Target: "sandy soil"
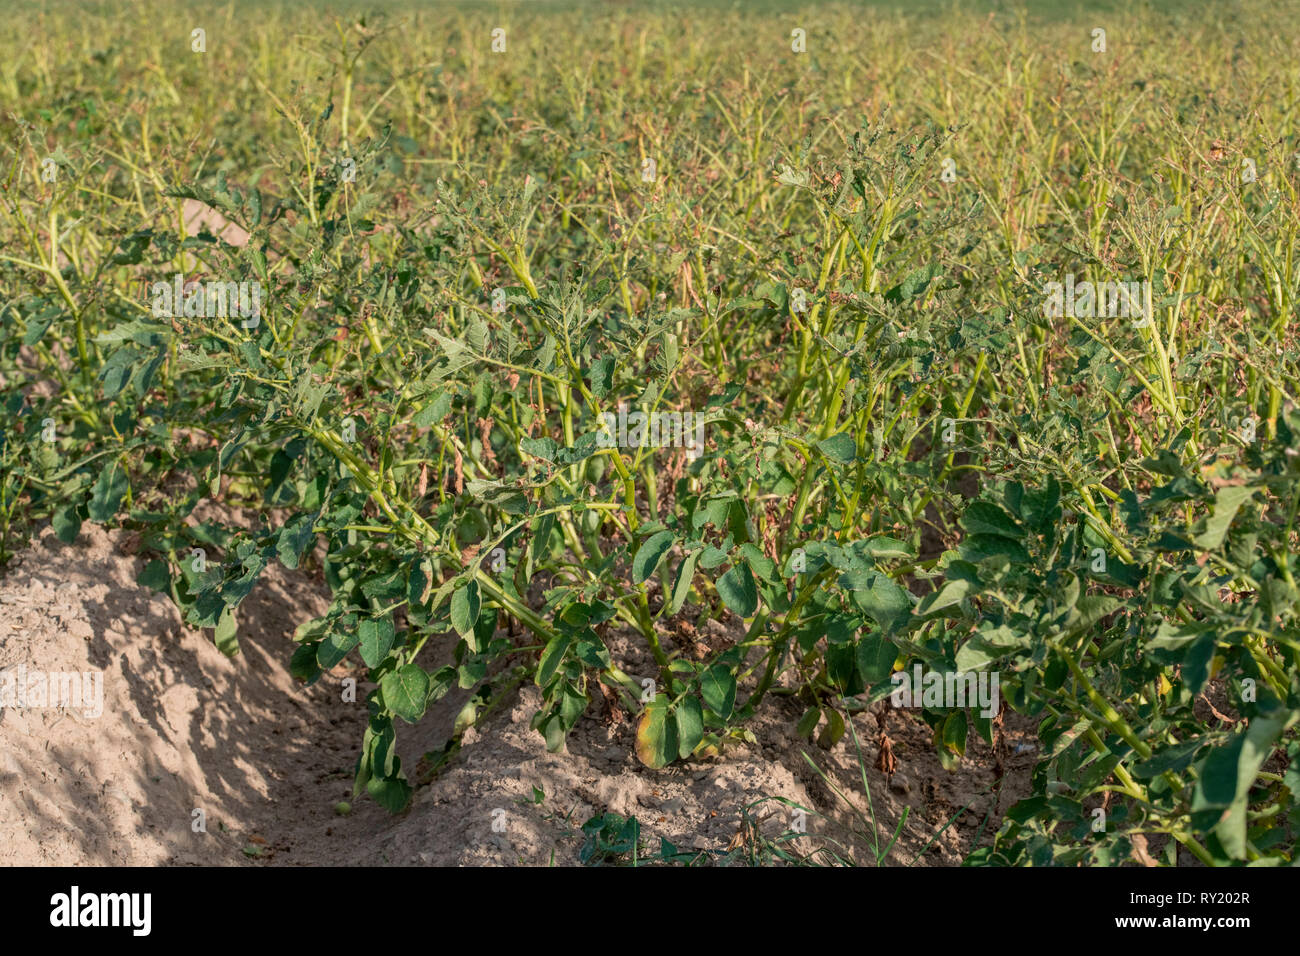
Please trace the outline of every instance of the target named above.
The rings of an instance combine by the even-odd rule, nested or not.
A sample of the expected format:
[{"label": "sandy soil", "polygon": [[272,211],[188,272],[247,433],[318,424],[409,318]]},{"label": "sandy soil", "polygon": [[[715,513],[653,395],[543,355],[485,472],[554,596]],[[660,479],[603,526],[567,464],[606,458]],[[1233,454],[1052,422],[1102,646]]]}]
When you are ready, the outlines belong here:
[{"label": "sandy soil", "polygon": [[[47,528],[0,578],[0,669],[103,673],[103,713],[29,706],[0,709],[0,864],[417,865],[577,864],[584,838],[580,825],[599,812],[637,815],[645,844],[657,850],[660,837],[715,859],[746,836],[741,814],[756,801],[781,797],[810,809],[806,834],[790,845],[807,851],[833,837],[851,848],[858,862],[871,862],[870,840],[848,832],[854,816],[801,755],[806,751],[841,792],[866,811],[856,751],[848,736],[828,752],[794,736],[801,705],[778,697],[749,725],[758,743],[738,744],[721,758],[650,771],[635,758],[633,721],[594,704],[571,736],[566,754],[550,754],[528,722],[539,697],[530,684],[480,725],[466,732],[457,755],[417,791],[409,809],[393,817],[364,795],[342,816],[335,804],[351,800],[352,775],[365,721],[364,683],[356,704],[342,702],[341,680],[364,674],[339,668],[312,687],[300,686],[288,673],[294,627],[327,607],[327,589],[309,574],[273,566],[239,610],[241,654],[229,660],[204,635],[186,628],[169,600],[134,583],[144,561],[131,553],[129,535],[87,524],[75,545],[64,545]],[[940,768],[927,725],[895,710],[884,718],[900,766],[890,780],[872,766],[867,775],[883,846],[906,806],[910,814],[889,863],[958,863],[992,807],[984,839],[997,829],[1000,813],[1027,793],[1027,776],[1033,762],[1031,725],[1007,714],[1003,792],[993,809],[994,752],[977,739],[954,774]],[[442,751],[467,692],[458,692],[415,727],[399,725],[399,752],[413,779],[425,753]],[[769,799],[753,809],[761,833],[775,838],[791,827],[791,811]],[[877,760],[878,717],[866,712],[854,720],[869,765]],[[632,643],[610,642],[627,673],[640,673]],[[950,817],[970,800],[971,808],[922,852]]]}]

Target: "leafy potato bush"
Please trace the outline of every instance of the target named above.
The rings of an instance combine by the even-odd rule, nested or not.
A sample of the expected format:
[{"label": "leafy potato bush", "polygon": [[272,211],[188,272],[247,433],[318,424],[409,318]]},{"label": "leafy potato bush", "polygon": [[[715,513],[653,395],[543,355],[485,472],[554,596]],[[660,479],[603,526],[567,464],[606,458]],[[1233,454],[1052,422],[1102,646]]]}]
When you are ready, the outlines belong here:
[{"label": "leafy potato bush", "polygon": [[[115,8],[23,11],[6,20],[3,121],[1,559],[44,519],[70,542],[86,520],[131,528],[147,561],[140,584],[166,593],[229,654],[238,652],[239,606],[271,561],[319,570],[334,593],[329,613],[300,627],[293,672],[308,683],[346,659],[361,661],[373,686],[356,785],[392,811],[407,805],[414,783],[397,755],[396,735],[454,687],[477,690],[459,729],[527,679],[544,693],[533,725],[555,750],[598,696],[636,714],[638,757],[652,768],[724,751],[771,693],[801,700],[800,732],[834,747],[852,714],[893,694],[897,672],[997,673],[1004,706],[1041,719],[1034,787],[971,864],[1174,863],[1179,846],[1205,864],[1292,862],[1300,785],[1296,375],[1297,65],[1261,3],[1105,13],[1102,50],[1091,18],[808,8],[420,9],[326,16],[293,5],[224,15],[149,6],[148,30]],[[958,773],[972,733],[993,743],[1003,713],[924,705],[939,756]],[[1051,309],[1050,285],[1137,283],[1133,316],[1083,304]],[[191,281],[255,285],[256,310],[207,312]],[[609,650],[611,628],[635,636],[655,663],[653,674],[625,674]],[[256,527],[185,521],[205,498],[260,511]],[[687,655],[670,636],[697,633],[720,618],[732,636]]]}]

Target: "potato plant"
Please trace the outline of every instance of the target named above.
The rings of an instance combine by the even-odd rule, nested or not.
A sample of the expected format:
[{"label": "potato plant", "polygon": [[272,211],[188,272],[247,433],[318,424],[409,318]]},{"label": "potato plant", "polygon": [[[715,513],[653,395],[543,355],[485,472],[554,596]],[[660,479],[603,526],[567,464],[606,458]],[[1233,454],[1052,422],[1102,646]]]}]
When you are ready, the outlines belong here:
[{"label": "potato plant", "polygon": [[[229,36],[205,47],[140,37],[107,13],[52,12],[46,28],[86,54],[75,74],[55,76],[36,53],[7,68],[0,215],[1,320],[0,561],[43,521],[70,543],[87,520],[128,529],[145,561],[139,584],[165,594],[227,654],[239,651],[241,605],[272,561],[322,576],[333,594],[328,613],[299,627],[290,669],[308,684],[346,661],[362,665],[368,716],[355,787],[397,813],[420,782],[398,756],[398,735],[454,689],[473,691],[458,732],[531,679],[543,695],[532,725],[555,751],[596,701],[634,715],[636,755],[650,768],[721,756],[775,694],[800,700],[799,733],[834,748],[856,713],[893,695],[900,672],[998,673],[1006,708],[1036,718],[1041,749],[1032,787],[970,864],[1171,863],[1294,863],[1300,745],[1300,630],[1295,616],[1300,417],[1294,396],[1297,194],[1294,62],[1264,21],[1214,7],[1218,34],[1155,12],[1109,14],[1116,52],[1092,50],[1083,21],[915,13],[885,41],[883,16],[834,6],[750,13],[741,50],[727,48],[740,14],[702,7],[683,36],[656,6],[616,13],[516,12],[500,46],[486,13],[456,12],[436,32],[418,9],[322,22],[284,9],[260,14],[270,43],[237,58]],[[944,766],[959,773],[975,734],[993,746],[1004,714],[920,706]],[[1124,280],[1143,290],[1132,314],[1076,303],[1073,289]],[[257,309],[217,308],[191,281],[260,289]],[[249,510],[257,520],[191,520],[203,501]],[[1241,42],[1254,56],[1226,81],[1211,68]],[[1046,289],[1069,281],[1071,310],[1055,315]],[[787,40],[794,20],[812,25],[804,52]],[[191,35],[185,14],[162,19],[175,38]],[[215,214],[219,225],[186,223],[195,208]]]}]

